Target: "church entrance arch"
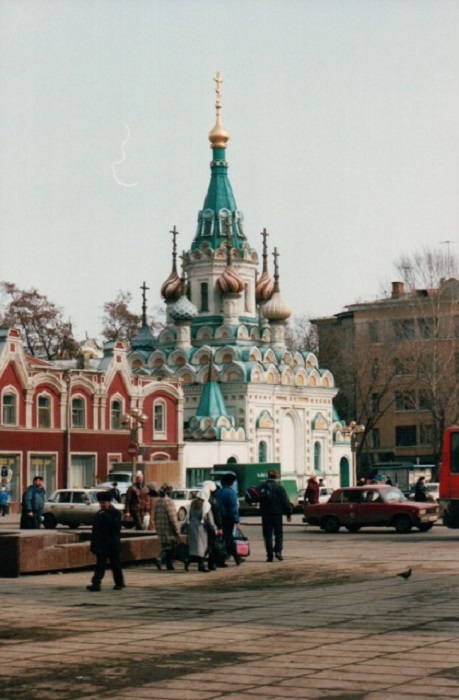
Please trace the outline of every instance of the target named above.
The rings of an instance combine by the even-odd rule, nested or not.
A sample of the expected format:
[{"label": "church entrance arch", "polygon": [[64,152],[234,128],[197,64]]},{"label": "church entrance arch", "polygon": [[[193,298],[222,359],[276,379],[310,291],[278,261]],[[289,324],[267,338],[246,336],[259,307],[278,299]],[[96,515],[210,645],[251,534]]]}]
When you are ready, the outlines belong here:
[{"label": "church entrance arch", "polygon": [[340,461],[340,487],[346,487],[350,486],[350,468],[349,461],[346,457],[342,457]]}]

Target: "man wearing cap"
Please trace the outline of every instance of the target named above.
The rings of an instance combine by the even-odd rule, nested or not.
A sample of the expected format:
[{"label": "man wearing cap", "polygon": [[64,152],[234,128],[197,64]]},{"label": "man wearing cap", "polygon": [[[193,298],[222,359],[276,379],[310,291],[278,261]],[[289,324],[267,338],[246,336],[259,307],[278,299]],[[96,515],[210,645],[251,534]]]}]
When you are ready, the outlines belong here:
[{"label": "man wearing cap", "polygon": [[144,530],[144,517],[149,511],[149,494],[148,490],[144,485],[144,477],[142,472],[138,471],[136,475],[136,481],[127,489],[125,504],[125,511],[126,515],[130,514],[134,522],[135,528],[137,530]]},{"label": "man wearing cap", "polygon": [[122,520],[121,512],[113,506],[108,492],[101,492],[96,495],[101,508],[95,517],[92,530],[90,550],[96,557],[96,567],[92,579],[92,584],[86,587],[88,591],[96,592],[101,590],[101,583],[104,577],[108,560],[111,565],[114,582],[114,590],[120,590],[125,587],[120,558],[121,546],[120,535]]},{"label": "man wearing cap", "polygon": [[283,515],[287,515],[287,522],[291,521],[292,506],[284,487],[279,483],[280,477],[280,473],[274,469],[268,469],[268,479],[266,483],[269,496],[260,499],[260,507],[262,522],[262,529],[265,545],[267,557],[267,562],[272,562],[274,557],[282,562],[283,559],[282,551],[283,547]]}]

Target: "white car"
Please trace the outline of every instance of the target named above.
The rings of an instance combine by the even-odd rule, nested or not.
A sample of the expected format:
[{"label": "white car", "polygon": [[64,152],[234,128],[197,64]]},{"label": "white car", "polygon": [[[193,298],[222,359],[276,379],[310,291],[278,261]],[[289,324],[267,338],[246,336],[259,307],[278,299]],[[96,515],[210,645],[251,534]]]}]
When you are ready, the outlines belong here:
[{"label": "white car", "polygon": [[[81,525],[92,525],[95,516],[100,509],[100,505],[97,499],[97,494],[106,490],[101,488],[85,489],[59,489],[53,492],[45,504],[43,512],[43,520],[45,528],[49,529],[53,529],[59,524],[66,525],[71,528],[77,528]],[[121,511],[124,511],[124,504],[113,503],[114,507]]]},{"label": "white car", "polygon": [[170,497],[173,500],[176,507],[178,520],[182,522],[186,519],[192,499],[196,496],[199,491],[199,488],[182,488],[180,489],[175,489],[171,492]]}]

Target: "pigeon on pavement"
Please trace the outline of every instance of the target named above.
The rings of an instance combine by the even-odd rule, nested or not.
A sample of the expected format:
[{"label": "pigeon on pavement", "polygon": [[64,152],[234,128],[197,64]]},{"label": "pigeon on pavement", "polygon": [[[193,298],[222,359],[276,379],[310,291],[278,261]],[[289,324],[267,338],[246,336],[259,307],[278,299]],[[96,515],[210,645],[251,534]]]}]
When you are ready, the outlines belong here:
[{"label": "pigeon on pavement", "polygon": [[406,571],[399,573],[396,575],[406,580],[407,579],[411,576],[412,572],[412,570],[411,568]]}]

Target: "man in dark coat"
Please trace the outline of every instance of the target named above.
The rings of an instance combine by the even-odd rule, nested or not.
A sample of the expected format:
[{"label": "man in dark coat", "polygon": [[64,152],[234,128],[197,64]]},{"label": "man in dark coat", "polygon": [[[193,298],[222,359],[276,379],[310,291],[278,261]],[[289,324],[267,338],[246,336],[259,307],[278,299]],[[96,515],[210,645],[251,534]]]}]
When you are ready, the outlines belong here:
[{"label": "man in dark coat", "polygon": [[424,502],[428,500],[427,493],[427,489],[425,483],[425,476],[420,476],[416,482],[415,489],[414,500],[418,502]]},{"label": "man in dark coat", "polygon": [[149,513],[149,492],[144,483],[144,474],[139,470],[136,475],[136,480],[127,490],[125,502],[125,514],[132,516],[136,530],[144,530],[144,516]]},{"label": "man in dark coat", "polygon": [[[269,493],[260,499],[260,508],[262,520],[262,530],[264,539],[268,562],[272,562],[274,557],[281,561],[283,560],[282,550],[283,548],[283,515],[287,515],[287,522],[291,521],[292,506],[284,487],[279,483],[280,475],[278,471],[271,468],[268,472],[268,479],[264,491]],[[273,534],[274,536],[274,546],[273,543]]]},{"label": "man in dark coat", "polygon": [[45,503],[46,493],[44,487],[43,476],[35,476],[32,485],[27,488],[22,497],[22,503],[20,525],[20,529],[40,529],[41,517]]},{"label": "man in dark coat", "polygon": [[101,583],[104,577],[108,560],[111,564],[114,582],[114,590],[121,590],[125,585],[120,559],[121,546],[120,535],[122,520],[121,512],[112,505],[109,492],[99,492],[97,496],[101,509],[96,515],[93,524],[90,549],[97,559],[96,566],[92,580],[92,584],[86,587],[88,591],[95,592],[101,590]]}]

